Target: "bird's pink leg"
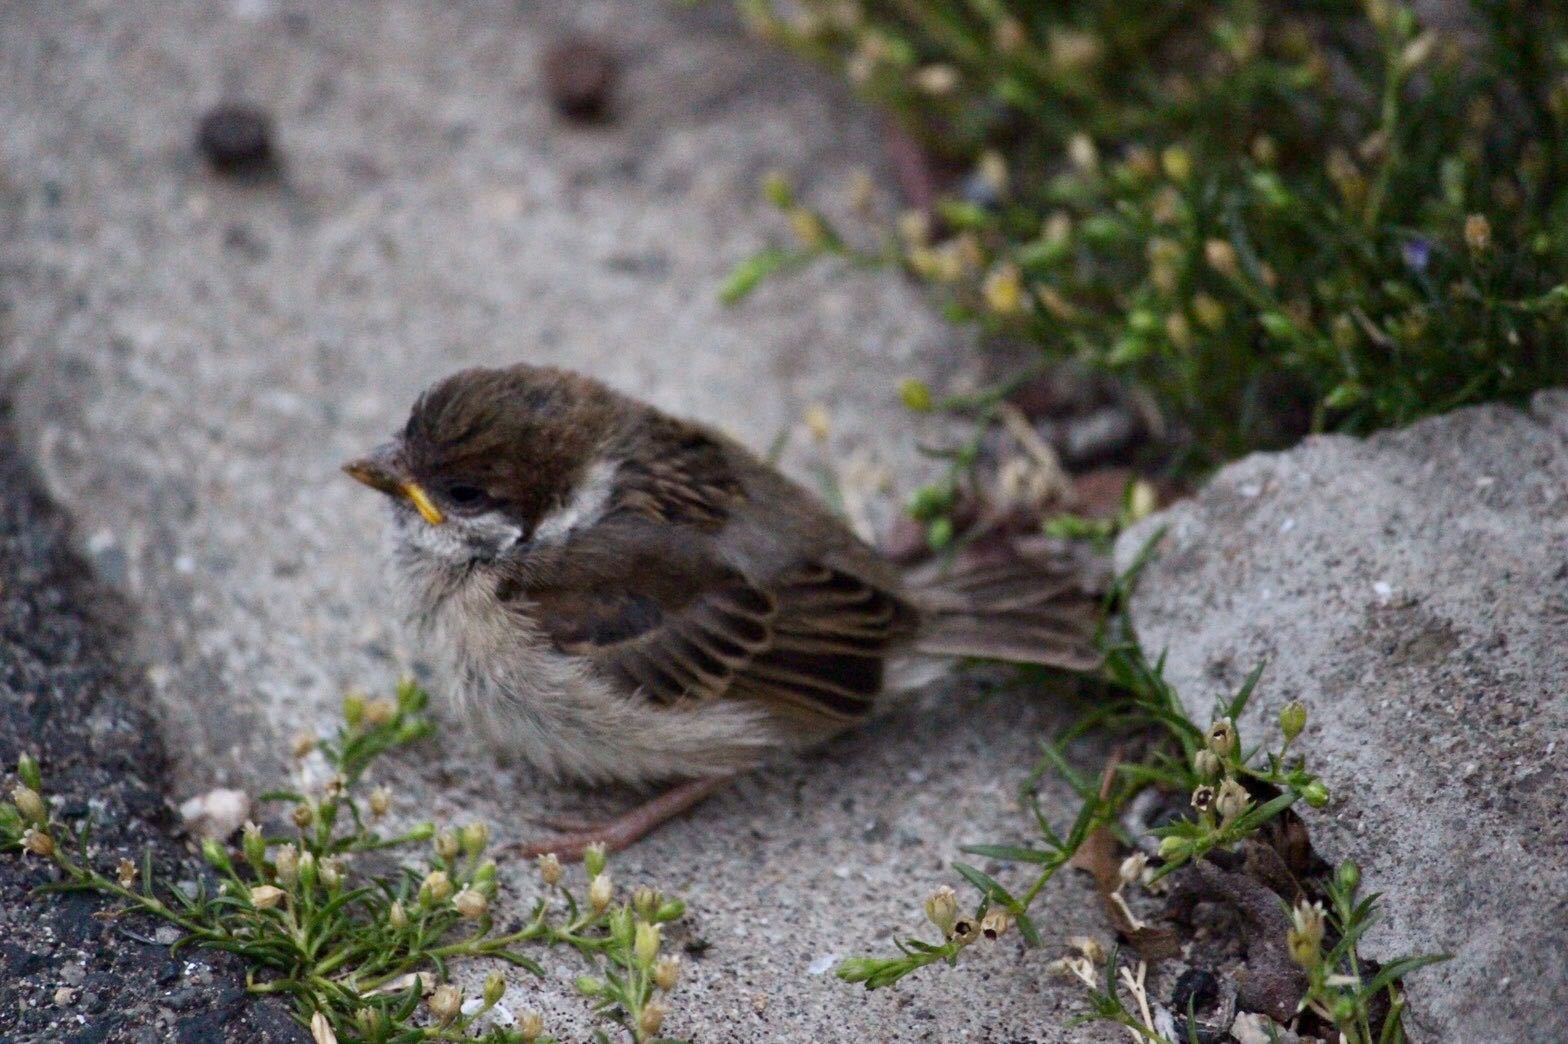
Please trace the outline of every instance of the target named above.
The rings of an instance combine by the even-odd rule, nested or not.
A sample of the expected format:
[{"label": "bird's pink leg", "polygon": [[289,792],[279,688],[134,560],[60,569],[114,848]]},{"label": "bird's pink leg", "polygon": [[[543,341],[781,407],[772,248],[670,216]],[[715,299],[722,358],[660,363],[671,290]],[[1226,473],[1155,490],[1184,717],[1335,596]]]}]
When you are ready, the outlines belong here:
[{"label": "bird's pink leg", "polygon": [[521,843],[513,849],[521,856],[531,857],[553,852],[563,861],[580,861],[586,848],[600,842],[610,852],[623,850],[665,823],[691,808],[724,787],[734,778],[731,774],[686,781],[671,788],[619,816],[536,842]]}]

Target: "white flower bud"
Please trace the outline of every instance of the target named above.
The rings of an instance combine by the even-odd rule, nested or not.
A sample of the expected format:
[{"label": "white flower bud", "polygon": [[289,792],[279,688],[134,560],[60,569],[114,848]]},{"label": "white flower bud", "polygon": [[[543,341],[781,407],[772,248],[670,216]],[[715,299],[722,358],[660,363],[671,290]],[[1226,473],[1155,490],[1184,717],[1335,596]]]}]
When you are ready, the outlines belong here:
[{"label": "white flower bud", "polygon": [[613,886],[610,874],[606,872],[594,877],[589,888],[589,901],[595,913],[602,913],[609,907],[613,894]]}]

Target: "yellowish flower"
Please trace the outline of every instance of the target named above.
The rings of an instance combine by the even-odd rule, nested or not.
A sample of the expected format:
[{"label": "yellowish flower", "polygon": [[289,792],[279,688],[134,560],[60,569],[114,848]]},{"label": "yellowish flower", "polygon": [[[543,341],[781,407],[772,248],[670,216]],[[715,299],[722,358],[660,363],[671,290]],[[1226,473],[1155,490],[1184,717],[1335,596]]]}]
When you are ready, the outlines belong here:
[{"label": "yellowish flower", "polygon": [[1226,240],[1211,238],[1205,244],[1204,250],[1206,259],[1211,267],[1220,274],[1227,277],[1233,277],[1237,274],[1239,267],[1238,255],[1233,245]]},{"label": "yellowish flower", "polygon": [[32,854],[45,858],[52,858],[56,850],[54,842],[50,835],[34,828],[28,828],[24,833],[22,841],[24,850]]},{"label": "yellowish flower", "polygon": [[483,893],[466,887],[453,897],[454,906],[463,918],[476,921],[486,915],[488,908],[488,901]]},{"label": "yellowish flower", "polygon": [[981,933],[988,941],[994,941],[1004,934],[1012,925],[1012,919],[1007,911],[999,907],[992,907],[981,921]]},{"label": "yellowish flower", "polygon": [[1007,316],[1015,315],[1022,311],[1024,306],[1024,298],[1021,274],[1017,266],[1010,263],[1005,263],[996,267],[987,277],[983,284],[982,291],[989,307],[998,315]]},{"label": "yellowish flower", "polygon": [[1214,721],[1209,728],[1206,735],[1208,748],[1221,759],[1229,757],[1236,749],[1238,737],[1235,725],[1231,718],[1225,717]]},{"label": "yellowish flower", "polygon": [[250,889],[249,897],[252,905],[261,910],[273,909],[281,903],[286,894],[282,889],[269,885],[260,885]]},{"label": "yellowish flower", "polygon": [[432,1013],[443,1026],[455,1019],[461,1011],[463,998],[459,989],[453,984],[443,984],[434,990],[427,1002]]},{"label": "yellowish flower", "polygon": [[807,406],[803,413],[802,418],[805,425],[812,438],[819,443],[826,441],[832,431],[831,414],[825,405],[818,403]]},{"label": "yellowish flower", "polygon": [[1486,251],[1490,248],[1492,241],[1492,230],[1490,222],[1484,214],[1473,213],[1466,218],[1464,229],[1464,239],[1469,249],[1478,254]]},{"label": "yellowish flower", "polygon": [[1054,287],[1047,284],[1039,284],[1034,287],[1035,296],[1050,315],[1062,322],[1076,322],[1082,314]]},{"label": "yellowish flower", "polygon": [[1163,150],[1161,156],[1161,165],[1166,175],[1171,181],[1181,184],[1186,182],[1190,179],[1193,168],[1193,161],[1190,152],[1182,146],[1172,145]]},{"label": "yellowish flower", "polygon": [[827,241],[827,229],[818,215],[805,207],[794,207],[789,212],[788,217],[794,234],[803,247],[813,250],[822,248]]},{"label": "yellowish flower", "polygon": [[1097,169],[1098,163],[1098,151],[1093,141],[1087,134],[1079,133],[1072,136],[1069,141],[1067,151],[1069,160],[1082,172],[1091,173]]},{"label": "yellowish flower", "polygon": [[1214,806],[1223,823],[1227,824],[1233,821],[1245,811],[1251,803],[1251,799],[1245,788],[1233,778],[1227,778],[1220,787],[1214,802]]},{"label": "yellowish flower", "polygon": [[600,874],[594,878],[589,887],[589,902],[595,913],[603,913],[609,906],[613,896],[613,885],[610,873],[606,872]]},{"label": "yellowish flower", "polygon": [[961,78],[957,69],[950,65],[939,63],[924,66],[915,73],[915,83],[919,89],[933,96],[944,96],[953,93],[959,86]]},{"label": "yellowish flower", "polygon": [[657,1036],[667,1015],[668,1008],[662,1001],[655,999],[650,1001],[644,1006],[639,1022],[639,1026],[643,1034],[649,1037]]},{"label": "yellowish flower", "polygon": [[364,721],[371,726],[377,726],[384,725],[392,721],[396,714],[397,709],[394,701],[386,698],[378,698],[366,702],[364,710]]},{"label": "yellowish flower", "polygon": [[643,965],[650,965],[657,955],[661,944],[660,932],[658,927],[643,920],[636,926],[634,941],[634,952],[637,959]]},{"label": "yellowish flower", "polygon": [[1213,297],[1205,293],[1200,293],[1194,296],[1192,303],[1193,314],[1204,327],[1211,330],[1216,330],[1222,327],[1226,320],[1226,312],[1223,304]]},{"label": "yellowish flower", "polygon": [[958,916],[958,904],[956,894],[950,886],[943,885],[931,893],[925,901],[924,907],[927,918],[946,936],[951,935]]}]

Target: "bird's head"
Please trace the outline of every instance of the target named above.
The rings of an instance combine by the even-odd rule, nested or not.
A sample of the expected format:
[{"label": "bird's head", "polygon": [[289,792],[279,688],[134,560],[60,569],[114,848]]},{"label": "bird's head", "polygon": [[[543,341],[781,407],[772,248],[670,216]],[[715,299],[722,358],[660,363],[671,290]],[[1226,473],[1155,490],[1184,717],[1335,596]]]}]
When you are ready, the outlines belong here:
[{"label": "bird's head", "polygon": [[343,466],[348,475],[389,497],[399,538],[404,546],[457,563],[525,554],[533,544],[556,542],[597,518],[608,497],[615,467],[606,450],[623,406],[614,394],[596,383],[566,371],[518,365],[508,369],[468,369],[443,380],[418,399],[401,434],[367,455]]}]

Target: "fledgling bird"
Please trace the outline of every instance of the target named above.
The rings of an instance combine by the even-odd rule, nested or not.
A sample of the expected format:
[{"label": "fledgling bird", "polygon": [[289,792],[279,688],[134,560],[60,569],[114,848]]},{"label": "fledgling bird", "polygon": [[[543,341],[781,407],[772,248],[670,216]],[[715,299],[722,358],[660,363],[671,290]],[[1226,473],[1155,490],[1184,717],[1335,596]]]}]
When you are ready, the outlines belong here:
[{"label": "fledgling bird", "polygon": [[1078,670],[1094,667],[1095,596],[1070,561],[1016,556],[982,567],[910,576],[861,541],[813,495],[721,433],[666,414],[568,370],[522,366],[461,371],[420,397],[400,435],[344,470],[390,497],[394,569],[408,617],[445,690],[496,745],[557,777],[638,785],[685,781],[624,817],[529,847],[575,855],[592,840],[620,848],[773,753],[816,744],[869,717],[881,700],[933,656],[996,658]]}]

